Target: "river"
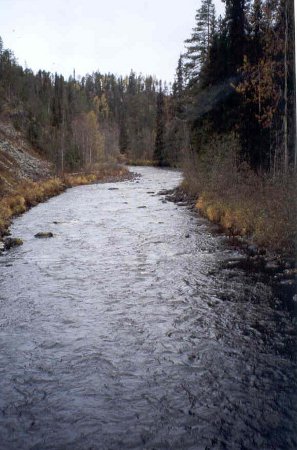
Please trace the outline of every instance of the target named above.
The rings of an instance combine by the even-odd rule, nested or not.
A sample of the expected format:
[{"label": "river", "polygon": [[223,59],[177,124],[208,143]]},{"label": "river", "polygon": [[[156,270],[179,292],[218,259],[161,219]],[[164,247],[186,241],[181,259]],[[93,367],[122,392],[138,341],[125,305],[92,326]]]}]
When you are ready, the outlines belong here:
[{"label": "river", "polygon": [[[245,257],[231,248],[225,237],[215,232],[214,227],[189,209],[165,201],[158,191],[175,187],[181,180],[180,172],[151,168],[136,168],[141,177],[132,181],[76,187],[36,207],[14,221],[11,232],[24,240],[24,246],[13,249],[0,257],[0,450],[46,449],[72,450],[163,449],[190,450],[209,449],[288,450],[297,448],[296,315],[259,275],[247,273],[226,263],[231,259]],[[51,230],[55,236],[50,239],[35,239],[34,233]]]}]

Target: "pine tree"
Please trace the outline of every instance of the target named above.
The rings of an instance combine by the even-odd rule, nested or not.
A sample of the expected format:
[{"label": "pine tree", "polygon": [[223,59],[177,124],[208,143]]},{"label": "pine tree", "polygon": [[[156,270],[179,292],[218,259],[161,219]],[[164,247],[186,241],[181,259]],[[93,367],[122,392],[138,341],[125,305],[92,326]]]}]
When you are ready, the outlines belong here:
[{"label": "pine tree", "polygon": [[249,39],[250,37],[249,49],[248,53],[250,56],[250,61],[253,63],[257,62],[263,53],[264,47],[264,32],[265,26],[263,18],[262,0],[254,0],[251,10],[249,19],[250,25],[250,32]]},{"label": "pine tree", "polygon": [[201,68],[208,58],[213,36],[215,29],[215,7],[212,0],[202,0],[201,8],[197,10],[195,18],[196,24],[192,31],[191,37],[185,41],[186,50],[185,57],[185,69],[187,76],[187,81],[191,84],[198,80]]},{"label": "pine tree", "polygon": [[228,43],[226,23],[224,19],[220,15],[217,21],[216,29],[213,36],[208,58],[201,70],[200,77],[200,82],[199,84],[201,89],[210,86],[215,85],[220,83],[228,77],[229,77],[228,62]]},{"label": "pine tree", "polygon": [[[290,159],[295,161],[295,168],[296,166],[296,151],[295,134],[294,132],[292,133],[293,124],[291,119],[295,116],[295,67],[294,58],[295,60],[294,45],[290,44],[294,41],[294,1],[280,0],[278,14],[278,20],[276,30],[278,38],[282,43],[280,55],[282,68],[281,78],[282,94],[282,101],[280,111],[282,116],[283,128],[283,162],[282,166],[284,171],[287,172],[289,168]],[[290,143],[290,135],[293,135],[293,142]],[[294,147],[293,149],[289,147]]]},{"label": "pine tree", "polygon": [[229,66],[229,70],[231,75],[235,74],[242,64],[246,48],[246,18],[245,14],[246,0],[226,0],[226,10],[225,19],[226,23],[227,35],[229,47],[229,56],[228,60]]},{"label": "pine tree", "polygon": [[119,149],[121,154],[127,154],[129,145],[128,135],[127,128],[126,124],[122,118],[121,124],[120,122],[119,137]]},{"label": "pine tree", "polygon": [[165,113],[164,109],[165,105],[164,100],[164,95],[161,88],[157,97],[157,106],[156,129],[156,134],[154,154],[154,160],[157,165],[162,166],[166,165],[165,156]]},{"label": "pine tree", "polygon": [[175,80],[172,86],[172,93],[174,104],[174,109],[176,114],[178,115],[182,112],[183,108],[183,98],[185,86],[184,79],[184,71],[183,58],[181,54],[180,57],[178,61],[178,65],[176,71]]},{"label": "pine tree", "polygon": [[66,116],[66,106],[65,89],[65,85],[63,75],[59,76],[55,74],[54,94],[52,102],[52,126],[55,128],[54,133],[56,137],[58,150],[59,150],[56,156],[56,162],[57,166],[62,173],[64,172],[65,160],[65,138]]}]

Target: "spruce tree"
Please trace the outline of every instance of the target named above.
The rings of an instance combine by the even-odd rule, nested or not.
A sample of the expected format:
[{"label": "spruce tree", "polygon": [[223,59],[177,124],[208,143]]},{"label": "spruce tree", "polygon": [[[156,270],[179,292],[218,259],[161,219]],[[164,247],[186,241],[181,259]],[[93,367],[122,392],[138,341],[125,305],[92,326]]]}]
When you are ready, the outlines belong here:
[{"label": "spruce tree", "polygon": [[263,43],[264,37],[264,29],[265,27],[263,19],[262,0],[254,0],[251,9],[249,21],[250,21],[250,38],[249,47],[250,63],[257,63],[262,55],[264,48],[263,49],[264,41]]},{"label": "spruce tree", "polygon": [[242,65],[245,52],[246,48],[246,18],[245,14],[246,0],[226,0],[226,13],[225,17],[227,33],[228,45],[229,49],[228,62],[230,75],[234,75],[237,71]]},{"label": "spruce tree", "polygon": [[188,81],[190,84],[198,80],[201,68],[206,61],[208,57],[215,29],[215,7],[212,0],[202,0],[201,8],[197,10],[195,18],[196,24],[192,31],[191,37],[185,41],[186,50],[185,57],[185,69]]},{"label": "spruce tree", "polygon": [[164,100],[164,95],[161,88],[157,97],[157,106],[156,129],[156,134],[154,154],[154,161],[156,165],[163,166],[165,165],[165,122],[164,105],[165,107]]},{"label": "spruce tree", "polygon": [[176,114],[178,115],[182,112],[183,106],[183,96],[185,87],[184,78],[184,71],[183,58],[181,54],[180,57],[178,61],[178,65],[176,71],[175,80],[172,86],[172,93],[174,104],[174,109]]},{"label": "spruce tree", "polygon": [[125,124],[124,119],[122,119],[119,129],[119,145],[120,153],[123,154],[127,154],[129,145],[127,129],[126,122]]}]

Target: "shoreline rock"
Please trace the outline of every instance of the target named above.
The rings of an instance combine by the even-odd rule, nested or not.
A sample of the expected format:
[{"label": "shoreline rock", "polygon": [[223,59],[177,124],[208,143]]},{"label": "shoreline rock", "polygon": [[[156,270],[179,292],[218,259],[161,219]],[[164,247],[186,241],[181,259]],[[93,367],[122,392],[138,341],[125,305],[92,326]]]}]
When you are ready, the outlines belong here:
[{"label": "shoreline rock", "polygon": [[6,237],[3,242],[4,250],[8,250],[14,247],[23,245],[23,243],[22,239],[18,238]]}]

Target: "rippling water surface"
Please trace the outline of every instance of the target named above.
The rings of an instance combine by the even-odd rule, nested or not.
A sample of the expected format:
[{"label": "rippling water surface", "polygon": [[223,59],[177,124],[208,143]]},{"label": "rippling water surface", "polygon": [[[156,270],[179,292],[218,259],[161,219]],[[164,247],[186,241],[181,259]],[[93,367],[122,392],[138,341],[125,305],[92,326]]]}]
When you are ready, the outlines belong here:
[{"label": "rippling water surface", "polygon": [[[173,188],[181,181],[179,172],[149,168],[137,168],[143,177],[135,181],[79,187],[34,208],[14,222],[12,234],[24,238],[24,245],[0,257],[0,449],[66,449],[178,449],[297,449],[297,413],[296,328],[294,312],[272,293],[268,285],[238,269],[226,269],[226,261],[239,255],[229,248],[223,237],[214,234],[207,222],[186,209],[164,201],[164,197],[156,195],[159,190]],[[40,231],[53,231],[54,239],[38,240],[33,235]]]}]

